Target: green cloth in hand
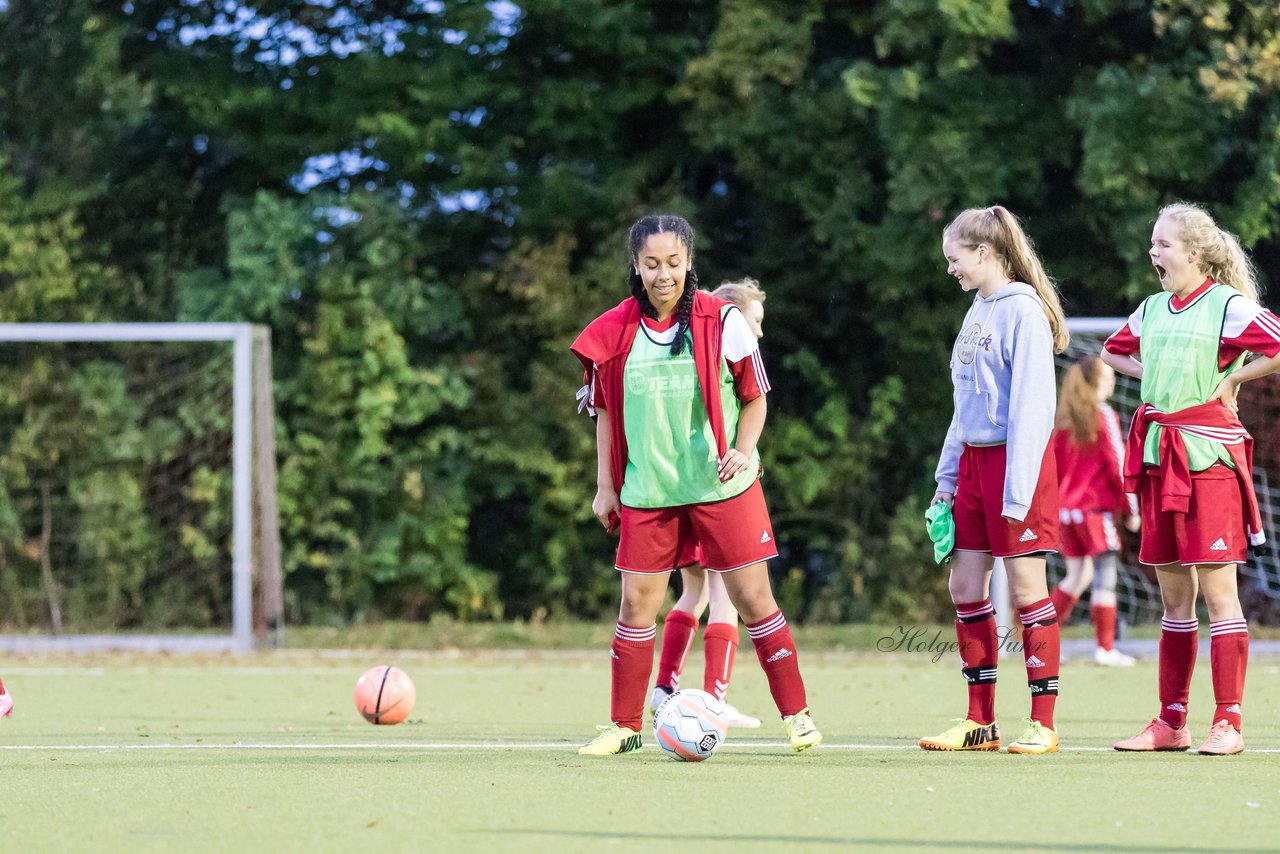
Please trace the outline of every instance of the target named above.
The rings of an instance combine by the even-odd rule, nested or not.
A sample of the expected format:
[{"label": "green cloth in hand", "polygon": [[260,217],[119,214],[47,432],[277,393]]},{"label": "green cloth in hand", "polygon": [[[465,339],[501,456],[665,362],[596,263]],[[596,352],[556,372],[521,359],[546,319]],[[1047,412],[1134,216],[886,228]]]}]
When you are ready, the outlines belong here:
[{"label": "green cloth in hand", "polygon": [[951,509],[945,502],[939,501],[929,507],[925,514],[926,528],[928,535],[934,546],[934,554],[935,562],[940,565],[949,561],[951,554],[955,547],[955,527]]}]

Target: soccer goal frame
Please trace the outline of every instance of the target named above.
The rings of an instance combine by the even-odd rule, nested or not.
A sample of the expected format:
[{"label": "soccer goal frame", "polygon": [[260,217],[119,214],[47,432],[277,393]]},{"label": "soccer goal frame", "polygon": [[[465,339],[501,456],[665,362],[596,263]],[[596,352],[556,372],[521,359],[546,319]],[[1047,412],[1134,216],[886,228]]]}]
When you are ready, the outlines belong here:
[{"label": "soccer goal frame", "polygon": [[0,323],[0,344],[29,343],[102,343],[229,342],[232,346],[232,484],[231,531],[232,625],[230,634],[106,634],[30,635],[0,634],[0,650],[12,652],[74,651],[79,652],[114,649],[184,652],[248,652],[257,647],[280,646],[283,623],[283,592],[277,500],[270,329],[249,323]]}]

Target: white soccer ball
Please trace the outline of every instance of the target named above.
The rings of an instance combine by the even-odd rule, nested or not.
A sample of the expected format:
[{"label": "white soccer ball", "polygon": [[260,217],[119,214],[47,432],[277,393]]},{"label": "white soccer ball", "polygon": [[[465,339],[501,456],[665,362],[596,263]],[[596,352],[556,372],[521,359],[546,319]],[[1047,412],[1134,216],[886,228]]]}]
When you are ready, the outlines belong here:
[{"label": "white soccer ball", "polygon": [[728,720],[724,703],[709,693],[696,689],[686,689],[671,694],[654,713],[654,736],[659,746],[672,758],[683,761],[700,762],[712,756],[725,740],[728,727]]}]

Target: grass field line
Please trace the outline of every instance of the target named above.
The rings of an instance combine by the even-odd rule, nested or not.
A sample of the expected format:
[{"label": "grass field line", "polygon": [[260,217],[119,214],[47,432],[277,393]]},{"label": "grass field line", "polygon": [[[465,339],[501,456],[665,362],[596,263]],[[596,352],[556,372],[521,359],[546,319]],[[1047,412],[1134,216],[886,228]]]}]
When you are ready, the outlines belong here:
[{"label": "grass field line", "polygon": [[[6,677],[15,676],[56,677],[68,676],[85,677],[96,677],[144,673],[158,673],[180,675],[199,675],[207,677],[214,665],[172,666],[164,664],[148,665],[142,664],[106,668],[102,667],[32,667],[16,666],[4,668],[1,675]],[[226,672],[236,675],[253,676],[278,676],[285,674],[332,676],[346,672],[341,665],[322,667],[291,667],[239,666],[231,664],[225,667]],[[434,673],[446,674],[470,671],[468,666],[458,666],[433,669]]]},{"label": "grass field line", "polygon": [[[402,743],[309,743],[186,743],[66,745],[0,745],[0,750],[25,751],[84,751],[102,752],[148,750],[332,750],[431,751],[479,751],[572,750],[576,744],[567,742],[491,743],[406,742]],[[822,744],[817,750],[888,751],[902,750],[919,750],[918,745]],[[782,742],[726,742],[721,749],[766,748],[789,749],[789,744]],[[1063,746],[1061,752],[1115,752],[1112,747]],[[1278,754],[1280,749],[1247,749],[1247,753]],[[659,749],[652,746],[647,749],[655,752]]]}]

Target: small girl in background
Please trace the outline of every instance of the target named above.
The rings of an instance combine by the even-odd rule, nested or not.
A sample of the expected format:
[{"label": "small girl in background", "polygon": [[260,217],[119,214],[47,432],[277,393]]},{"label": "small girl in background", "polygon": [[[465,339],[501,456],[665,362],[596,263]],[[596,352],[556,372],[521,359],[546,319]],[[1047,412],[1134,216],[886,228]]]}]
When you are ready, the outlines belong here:
[{"label": "small girl in background", "polygon": [[1136,497],[1124,493],[1122,471],[1124,453],[1119,418],[1107,402],[1115,388],[1115,372],[1098,357],[1083,357],[1068,369],[1060,395],[1052,443],[1059,475],[1061,553],[1067,566],[1066,575],[1051,595],[1060,622],[1067,622],[1080,595],[1092,578],[1091,613],[1096,635],[1095,662],[1105,666],[1133,666],[1135,659],[1115,649],[1117,556],[1120,547],[1114,517],[1126,518],[1131,530],[1136,530],[1139,520]]},{"label": "small girl in background", "polygon": [[[651,707],[654,711],[676,690],[702,614],[709,604],[710,612],[704,639],[705,660],[703,690],[722,700],[726,698],[739,639],[738,614],[729,597],[720,574],[706,572],[701,565],[702,556],[699,548],[694,547],[689,564],[681,566],[682,594],[665,618],[657,681],[651,697]],[[723,282],[712,294],[737,306],[757,340],[762,337],[765,294],[756,280],[748,277],[740,280]],[[760,719],[744,714],[725,701],[729,725],[744,728],[759,728]]]}]

